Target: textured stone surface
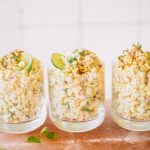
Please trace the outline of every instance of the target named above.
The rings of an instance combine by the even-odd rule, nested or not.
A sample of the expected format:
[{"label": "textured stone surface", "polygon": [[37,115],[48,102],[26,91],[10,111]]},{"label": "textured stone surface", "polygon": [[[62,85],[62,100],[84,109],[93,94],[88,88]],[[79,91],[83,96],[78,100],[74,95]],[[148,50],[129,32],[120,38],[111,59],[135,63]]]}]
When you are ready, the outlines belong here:
[{"label": "textured stone surface", "polygon": [[[61,150],[112,150],[134,150],[132,149],[141,150],[150,150],[150,131],[144,132],[134,132],[123,129],[116,125],[112,120],[110,114],[110,107],[107,107],[107,111],[105,120],[102,125],[95,129],[91,131],[84,133],[69,133],[61,131],[54,126],[50,120],[51,119],[47,119],[47,120],[43,126],[39,128],[39,129],[29,133],[25,134],[18,135],[8,134],[0,132],[0,148],[5,148],[8,150]],[[44,126],[48,127],[50,131],[54,131],[57,135],[57,139],[53,141],[45,139],[43,139],[41,144],[34,144],[26,143],[25,141],[28,136],[33,135],[38,135],[40,131]]]}]

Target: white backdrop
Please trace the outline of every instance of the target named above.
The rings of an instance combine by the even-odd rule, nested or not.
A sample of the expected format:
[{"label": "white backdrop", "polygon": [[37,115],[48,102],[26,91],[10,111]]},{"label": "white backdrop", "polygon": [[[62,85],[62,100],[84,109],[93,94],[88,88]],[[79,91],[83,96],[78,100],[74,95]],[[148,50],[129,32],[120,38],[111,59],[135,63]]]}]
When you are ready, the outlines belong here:
[{"label": "white backdrop", "polygon": [[77,48],[84,48],[92,50],[96,52],[100,58],[104,60],[106,71],[105,73],[106,77],[106,98],[111,99],[111,65],[112,59],[121,53],[122,49],[130,47],[132,43],[141,42],[145,50],[150,50],[150,0],[0,0],[0,52],[1,54],[11,50],[17,48],[29,51],[34,55],[38,57],[46,63],[48,64],[50,55],[54,51],[60,52],[65,50],[69,50]]}]

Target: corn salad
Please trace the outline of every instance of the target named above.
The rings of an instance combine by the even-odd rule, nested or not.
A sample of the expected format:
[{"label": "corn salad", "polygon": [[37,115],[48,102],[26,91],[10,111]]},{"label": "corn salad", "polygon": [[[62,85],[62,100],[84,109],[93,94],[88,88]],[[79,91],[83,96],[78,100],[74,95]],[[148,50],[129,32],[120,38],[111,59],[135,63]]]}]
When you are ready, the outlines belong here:
[{"label": "corn salad", "polygon": [[53,112],[57,117],[64,120],[75,121],[83,121],[92,119],[98,115],[99,113],[100,108],[103,107],[104,95],[104,70],[102,62],[99,60],[95,53],[92,52],[88,50],[80,49],[76,49],[70,53],[66,56],[62,56],[63,61],[65,65],[64,69],[60,69],[53,66],[51,70],[50,68],[49,75],[49,90]]},{"label": "corn salad", "polygon": [[40,101],[41,97],[43,94],[42,90],[43,82],[42,68],[41,67],[40,61],[35,58],[32,58],[32,63],[29,68],[25,68],[27,64],[27,62],[21,59],[24,52],[19,50],[15,50],[11,52],[0,58],[0,121],[10,122],[11,123],[15,123],[24,122],[34,118],[39,114],[40,106]]},{"label": "corn salad", "polygon": [[150,120],[150,52],[146,52],[142,51],[142,47],[138,44],[139,45],[133,45],[133,47],[129,50],[125,50],[122,55],[118,57],[118,59],[114,62],[113,67],[113,105],[115,110],[124,118],[134,120]]}]

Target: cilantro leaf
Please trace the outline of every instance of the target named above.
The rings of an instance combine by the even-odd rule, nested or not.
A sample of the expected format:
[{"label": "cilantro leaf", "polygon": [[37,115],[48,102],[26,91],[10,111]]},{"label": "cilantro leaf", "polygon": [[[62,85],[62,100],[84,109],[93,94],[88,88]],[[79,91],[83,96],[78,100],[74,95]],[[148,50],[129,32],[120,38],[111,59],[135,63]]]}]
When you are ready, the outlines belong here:
[{"label": "cilantro leaf", "polygon": [[124,57],[124,55],[123,57],[122,55],[117,58],[121,61],[122,61]]},{"label": "cilantro leaf", "polygon": [[82,111],[93,112],[95,110],[91,109],[87,108],[88,107],[84,107],[80,110]]},{"label": "cilantro leaf", "polygon": [[83,50],[78,53],[83,56],[84,56],[85,52],[85,50]]},{"label": "cilantro leaf", "polygon": [[32,63],[29,68],[27,70],[29,73],[32,69]]},{"label": "cilantro leaf", "polygon": [[55,139],[56,137],[55,133],[53,132],[47,132],[46,135],[47,138],[50,139]]},{"label": "cilantro leaf", "polygon": [[68,88],[64,89],[65,94],[67,94],[68,89],[66,89]]},{"label": "cilantro leaf", "polygon": [[49,128],[45,127],[40,131],[40,136],[42,136],[46,135],[47,129]]},{"label": "cilantro leaf", "polygon": [[17,62],[20,62],[21,58],[18,56],[16,56],[14,57]]},{"label": "cilantro leaf", "polygon": [[67,59],[68,63],[72,64],[71,63],[75,60],[77,59],[74,57],[70,57]]},{"label": "cilantro leaf", "polygon": [[150,52],[146,52],[146,55],[147,59],[149,65],[150,63]]},{"label": "cilantro leaf", "polygon": [[149,61],[150,59],[150,52],[146,52],[146,56]]},{"label": "cilantro leaf", "polygon": [[142,45],[138,42],[137,44],[133,44],[134,47],[138,47],[140,50],[142,47]]},{"label": "cilantro leaf", "polygon": [[43,138],[45,135],[47,139],[55,139],[56,137],[55,133],[53,132],[48,132],[48,127],[44,127],[40,132],[39,136],[29,136],[26,141],[29,143],[41,143],[42,138]]},{"label": "cilantro leaf", "polygon": [[138,41],[137,46],[137,47],[142,48],[142,46]]},{"label": "cilantro leaf", "polygon": [[30,143],[41,143],[41,142],[40,138],[34,136],[30,136],[27,138],[27,142]]}]

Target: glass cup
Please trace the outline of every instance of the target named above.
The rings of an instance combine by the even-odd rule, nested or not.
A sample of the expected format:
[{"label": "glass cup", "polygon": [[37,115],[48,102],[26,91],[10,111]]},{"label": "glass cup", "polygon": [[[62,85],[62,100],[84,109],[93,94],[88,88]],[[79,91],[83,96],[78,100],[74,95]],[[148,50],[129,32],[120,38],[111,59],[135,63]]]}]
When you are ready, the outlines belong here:
[{"label": "glass cup", "polygon": [[[147,94],[148,95],[150,95],[150,72],[146,77],[141,74],[143,73],[138,73],[133,70],[122,70],[118,67],[115,64],[115,60],[112,65],[112,113],[112,117],[115,122],[120,126],[123,128],[130,130],[137,131],[145,131],[150,130],[150,96],[148,100]],[[143,80],[147,79],[146,80],[148,81],[144,83]]]},{"label": "glass cup", "polygon": [[103,121],[105,116],[104,99],[104,66],[103,63],[100,67],[100,71],[95,74],[95,73],[83,74],[75,77],[75,78],[63,71],[54,67],[49,67],[48,72],[49,91],[50,101],[50,105],[49,111],[50,117],[55,126],[62,130],[70,132],[83,132],[91,130],[99,126]]},{"label": "glass cup", "polygon": [[[46,110],[46,105],[44,89],[45,89],[44,84],[44,70],[45,70],[41,63],[41,62],[34,58],[32,60],[32,69],[28,70],[11,70],[11,68],[0,68],[0,130],[6,132],[16,134],[24,133],[29,132],[34,130],[43,124],[46,118],[47,113]],[[11,58],[15,56],[13,52],[7,59],[11,59],[10,60],[11,61],[15,60]],[[1,59],[1,64],[3,60],[4,59]],[[20,53],[22,52],[18,51],[16,52]],[[5,57],[5,63],[7,62]],[[41,69],[37,69],[38,66]]]}]

